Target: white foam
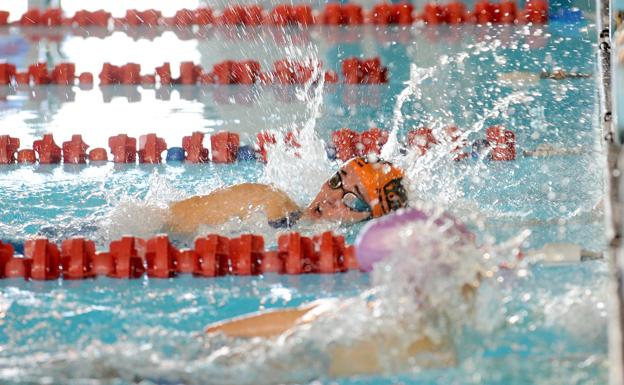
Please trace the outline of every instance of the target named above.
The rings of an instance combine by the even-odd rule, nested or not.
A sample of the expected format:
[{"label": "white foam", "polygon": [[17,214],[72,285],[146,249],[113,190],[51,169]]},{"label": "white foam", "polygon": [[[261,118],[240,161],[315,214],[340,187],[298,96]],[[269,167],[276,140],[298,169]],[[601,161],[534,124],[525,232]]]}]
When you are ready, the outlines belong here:
[{"label": "white foam", "polygon": [[325,145],[316,132],[316,121],[320,115],[323,104],[324,77],[321,71],[319,61],[314,59],[309,61],[315,70],[309,82],[305,84],[303,88],[297,91],[297,97],[306,101],[308,116],[304,118],[302,127],[288,127],[301,147],[292,148],[284,143],[284,132],[280,131],[275,133],[277,141],[275,145],[267,145],[268,160],[263,181],[279,188],[290,195],[299,205],[305,205],[311,201],[319,188],[332,173],[333,168],[326,154]]},{"label": "white foam", "polygon": [[115,190],[105,193],[108,209],[98,221],[97,238],[107,241],[118,239],[125,235],[131,235],[143,238],[149,238],[163,231],[163,227],[167,218],[168,208],[169,203],[183,198],[187,193],[177,190],[162,176],[155,170],[149,177],[147,194],[134,194],[120,193]]}]

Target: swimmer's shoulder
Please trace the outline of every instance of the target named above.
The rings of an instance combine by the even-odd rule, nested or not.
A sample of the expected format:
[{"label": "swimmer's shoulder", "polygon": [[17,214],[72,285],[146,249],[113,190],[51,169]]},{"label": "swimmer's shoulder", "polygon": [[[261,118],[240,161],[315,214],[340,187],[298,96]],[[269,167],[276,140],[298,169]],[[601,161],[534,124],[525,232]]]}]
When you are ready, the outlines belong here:
[{"label": "swimmer's shoulder", "polygon": [[175,203],[180,203],[184,202],[188,204],[199,203],[204,202],[204,201],[225,196],[238,195],[247,195],[254,196],[260,194],[282,192],[271,186],[258,183],[242,183],[234,185],[220,187],[207,194],[193,196],[177,202]]},{"label": "swimmer's shoulder", "polygon": [[233,185],[219,187],[208,194],[209,195],[232,194],[246,193],[253,194],[263,194],[274,193],[285,194],[284,192],[273,186],[267,184],[247,182]]},{"label": "swimmer's shoulder", "polygon": [[287,202],[293,202],[289,195],[282,190],[272,185],[256,183],[244,183],[236,185],[229,187],[229,192],[236,193],[251,194],[252,196],[262,200],[267,198],[273,200],[278,199],[276,200]]},{"label": "swimmer's shoulder", "polygon": [[217,207],[228,212],[240,214],[241,210],[252,210],[257,207],[262,207],[270,220],[278,220],[282,218],[289,218],[289,214],[300,210],[296,203],[283,191],[273,186],[259,183],[243,183],[217,189],[206,195],[196,196],[174,203],[170,207],[173,213],[192,210],[204,210],[208,208],[213,209]]},{"label": "swimmer's shoulder", "polygon": [[234,185],[220,189],[219,190],[236,192],[241,191],[246,192],[267,193],[274,193],[285,194],[283,191],[274,186],[266,184],[258,183],[252,183],[242,183]]}]

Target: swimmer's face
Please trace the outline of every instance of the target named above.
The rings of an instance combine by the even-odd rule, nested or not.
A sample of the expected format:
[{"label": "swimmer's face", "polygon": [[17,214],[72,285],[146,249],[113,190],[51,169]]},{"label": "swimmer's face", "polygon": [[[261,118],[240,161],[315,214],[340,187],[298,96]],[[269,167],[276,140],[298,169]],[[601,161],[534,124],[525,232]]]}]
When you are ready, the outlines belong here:
[{"label": "swimmer's face", "polygon": [[352,223],[362,221],[372,217],[370,207],[365,199],[364,190],[361,185],[360,177],[355,173],[341,169],[322,185],[321,189],[313,201],[305,210],[305,216],[314,220],[340,221],[344,223]]}]

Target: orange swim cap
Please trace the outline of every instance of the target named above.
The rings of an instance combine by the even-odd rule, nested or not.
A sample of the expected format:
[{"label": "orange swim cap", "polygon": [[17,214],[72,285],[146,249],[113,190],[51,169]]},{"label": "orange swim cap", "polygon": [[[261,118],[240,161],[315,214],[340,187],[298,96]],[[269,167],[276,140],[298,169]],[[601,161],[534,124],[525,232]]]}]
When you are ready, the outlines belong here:
[{"label": "orange swim cap", "polygon": [[390,212],[407,206],[407,194],[402,184],[403,172],[400,168],[394,166],[390,163],[379,159],[369,159],[369,157],[356,157],[346,162],[341,169],[347,172],[353,172],[358,175],[365,193],[364,197],[371,208],[372,216],[379,217]]}]

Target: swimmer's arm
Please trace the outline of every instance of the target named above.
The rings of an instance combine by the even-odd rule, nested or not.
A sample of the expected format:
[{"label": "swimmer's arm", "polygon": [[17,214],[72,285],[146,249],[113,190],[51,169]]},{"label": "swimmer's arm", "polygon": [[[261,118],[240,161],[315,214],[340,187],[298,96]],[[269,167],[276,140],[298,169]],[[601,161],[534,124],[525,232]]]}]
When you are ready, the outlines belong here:
[{"label": "swimmer's arm", "polygon": [[[230,337],[249,338],[258,337],[269,338],[276,337],[287,332],[295,326],[311,322],[327,310],[335,307],[331,300],[319,300],[299,308],[275,310],[248,315],[211,325],[206,329],[206,333],[222,333]],[[329,347],[330,365],[328,374],[332,377],[341,377],[382,373],[384,369],[379,357],[393,350],[393,346],[403,345],[396,341],[397,336],[393,334],[388,335],[382,334],[372,335],[369,340],[346,345],[338,342]],[[392,359],[397,366],[408,366],[412,358],[419,355],[427,355],[431,360],[419,360],[419,364],[423,367],[433,366],[437,367],[455,365],[455,355],[448,355],[448,350],[442,345],[436,344],[426,337],[414,340],[405,350],[394,352]]]},{"label": "swimmer's arm", "polygon": [[213,324],[207,327],[205,333],[222,333],[228,336],[241,338],[264,337],[266,338],[275,337],[287,331],[298,324],[312,321],[315,313],[313,310],[318,308],[324,302],[318,301],[298,308],[284,309],[265,311],[246,315],[229,320]]},{"label": "swimmer's arm", "polygon": [[278,336],[295,325],[298,319],[308,311],[304,309],[289,309],[287,310],[282,310],[251,314],[224,322],[211,325],[206,329],[206,333],[222,333],[228,336],[241,338],[264,337],[266,338]]},{"label": "swimmer's arm", "polygon": [[218,225],[236,217],[245,218],[255,212],[261,211],[266,215],[269,221],[275,221],[288,216],[292,213],[300,211],[299,207],[283,192],[270,186],[251,183],[246,183],[217,190],[207,195],[189,198],[172,204],[169,209],[169,217],[167,221],[167,230],[179,234],[194,234],[200,225]]},{"label": "swimmer's arm", "polygon": [[529,72],[517,71],[497,74],[498,80],[503,82],[515,84],[529,84],[536,83],[540,80],[548,79],[549,80],[562,80],[572,78],[588,78],[593,75],[586,73],[567,72],[560,70],[556,70],[552,72],[545,71],[538,74]]}]

